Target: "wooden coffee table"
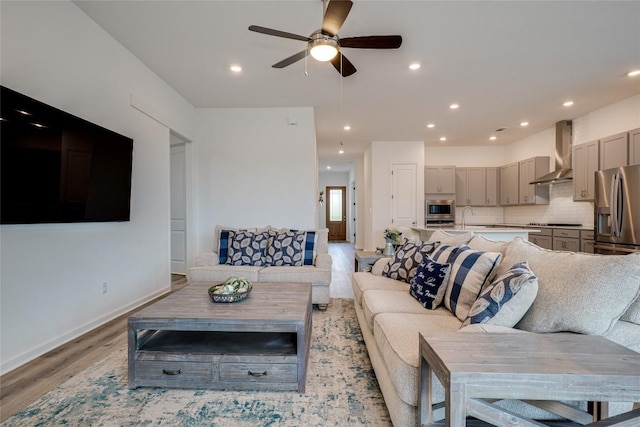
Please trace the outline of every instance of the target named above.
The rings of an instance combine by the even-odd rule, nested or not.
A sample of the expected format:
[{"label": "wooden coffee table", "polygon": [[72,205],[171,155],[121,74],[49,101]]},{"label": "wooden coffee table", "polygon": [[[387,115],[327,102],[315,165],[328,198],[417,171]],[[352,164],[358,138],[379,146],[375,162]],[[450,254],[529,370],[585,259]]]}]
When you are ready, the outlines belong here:
[{"label": "wooden coffee table", "polygon": [[246,300],[229,304],[211,302],[207,292],[209,285],[191,285],[137,312],[128,318],[128,363],[130,388],[144,386],[209,389],[297,390],[304,393],[312,323],[311,284],[277,283],[254,283],[253,289]]},{"label": "wooden coffee table", "polygon": [[450,333],[419,338],[421,361],[419,412],[421,425],[442,425],[434,420],[431,390],[434,374],[445,388],[445,426],[462,427],[466,425],[466,417],[471,416],[494,425],[543,426],[541,422],[532,421],[491,404],[492,401],[503,399],[519,399],[558,414],[581,425],[606,426],[640,426],[640,409],[592,424],[595,415],[562,404],[556,400],[605,402],[614,401],[640,401],[640,354],[600,336],[557,334],[515,334]]}]

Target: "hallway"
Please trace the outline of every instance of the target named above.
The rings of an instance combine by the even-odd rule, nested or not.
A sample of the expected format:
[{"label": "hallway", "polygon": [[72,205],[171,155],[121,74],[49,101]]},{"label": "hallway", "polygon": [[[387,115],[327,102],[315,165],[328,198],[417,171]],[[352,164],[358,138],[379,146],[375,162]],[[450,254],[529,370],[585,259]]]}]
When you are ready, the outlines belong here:
[{"label": "hallway", "polygon": [[351,284],[351,275],[353,274],[355,266],[354,260],[355,256],[355,246],[350,243],[334,243],[330,242],[328,246],[328,251],[332,258],[332,280],[330,286],[330,298],[348,298],[353,299],[354,295]]}]

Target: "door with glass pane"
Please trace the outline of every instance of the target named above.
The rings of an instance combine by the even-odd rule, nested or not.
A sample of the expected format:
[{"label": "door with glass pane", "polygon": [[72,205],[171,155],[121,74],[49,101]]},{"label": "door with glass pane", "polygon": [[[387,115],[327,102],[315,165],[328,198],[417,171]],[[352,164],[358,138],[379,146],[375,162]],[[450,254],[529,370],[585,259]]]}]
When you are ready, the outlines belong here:
[{"label": "door with glass pane", "polygon": [[326,220],[328,231],[328,240],[346,240],[346,186],[327,186],[326,189],[327,200],[326,207]]}]

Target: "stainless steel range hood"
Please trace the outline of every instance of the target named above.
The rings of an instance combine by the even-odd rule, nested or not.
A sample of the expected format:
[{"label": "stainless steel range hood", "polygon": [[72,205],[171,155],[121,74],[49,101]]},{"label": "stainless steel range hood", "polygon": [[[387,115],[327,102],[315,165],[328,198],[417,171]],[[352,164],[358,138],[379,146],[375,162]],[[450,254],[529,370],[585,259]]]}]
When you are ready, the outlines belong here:
[{"label": "stainless steel range hood", "polygon": [[529,183],[531,184],[547,184],[570,181],[573,179],[572,160],[572,121],[568,120],[564,120],[556,123],[556,139],[555,162],[555,170]]}]

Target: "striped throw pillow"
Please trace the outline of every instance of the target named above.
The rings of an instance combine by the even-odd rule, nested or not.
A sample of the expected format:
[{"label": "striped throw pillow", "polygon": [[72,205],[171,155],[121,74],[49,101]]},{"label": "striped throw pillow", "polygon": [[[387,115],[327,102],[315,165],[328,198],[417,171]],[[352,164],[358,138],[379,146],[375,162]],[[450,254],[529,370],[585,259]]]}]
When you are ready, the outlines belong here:
[{"label": "striped throw pillow", "polygon": [[432,259],[441,264],[447,263],[452,265],[444,298],[445,307],[455,314],[458,319],[464,321],[484,285],[489,282],[496,270],[502,257],[502,253],[492,252],[485,252],[472,250],[467,246],[456,246],[440,245],[432,254]]}]

